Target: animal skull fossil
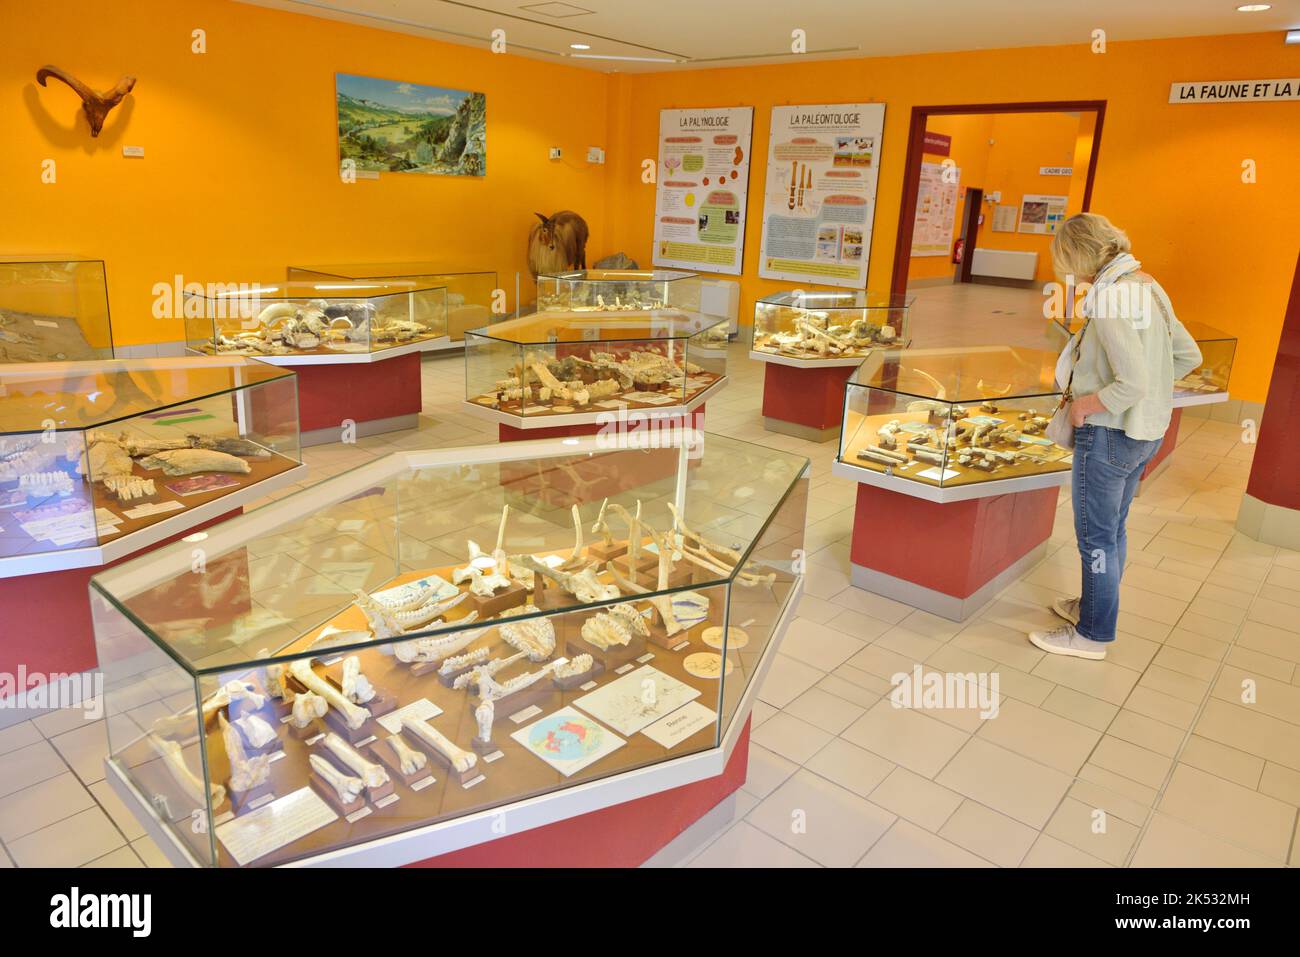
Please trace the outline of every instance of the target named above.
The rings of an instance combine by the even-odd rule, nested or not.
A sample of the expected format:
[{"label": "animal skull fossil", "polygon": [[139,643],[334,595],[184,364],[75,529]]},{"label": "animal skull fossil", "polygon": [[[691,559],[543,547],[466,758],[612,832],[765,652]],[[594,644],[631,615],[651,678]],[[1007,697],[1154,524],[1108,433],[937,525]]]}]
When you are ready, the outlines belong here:
[{"label": "animal skull fossil", "polygon": [[130,93],[136,83],[136,77],[129,75],[122,76],[114,87],[101,93],[94,90],[68,72],[51,65],[46,65],[37,71],[36,80],[42,87],[46,86],[46,80],[51,77],[60,80],[71,88],[82,99],[82,108],[87,118],[92,138],[98,136],[109,112],[119,104],[126,95]]}]

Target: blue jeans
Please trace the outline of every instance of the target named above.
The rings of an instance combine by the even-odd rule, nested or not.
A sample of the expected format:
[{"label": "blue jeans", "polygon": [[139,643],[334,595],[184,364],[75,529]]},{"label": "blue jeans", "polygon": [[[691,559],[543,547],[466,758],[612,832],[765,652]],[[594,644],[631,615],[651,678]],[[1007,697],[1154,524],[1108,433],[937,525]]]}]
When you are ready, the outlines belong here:
[{"label": "blue jeans", "polygon": [[1082,565],[1082,585],[1077,632],[1084,637],[1101,643],[1115,640],[1121,577],[1125,566],[1127,545],[1126,521],[1143,469],[1161,446],[1163,439],[1146,441],[1132,439],[1121,430],[1097,426],[1086,425],[1076,428],[1072,478],[1072,492],[1076,534]]}]

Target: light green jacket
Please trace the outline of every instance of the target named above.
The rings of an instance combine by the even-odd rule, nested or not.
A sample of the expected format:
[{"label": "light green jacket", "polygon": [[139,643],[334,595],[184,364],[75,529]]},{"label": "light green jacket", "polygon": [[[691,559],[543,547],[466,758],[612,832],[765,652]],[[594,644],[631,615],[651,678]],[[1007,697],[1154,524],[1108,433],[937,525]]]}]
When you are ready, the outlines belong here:
[{"label": "light green jacket", "polygon": [[1109,294],[1105,304],[1099,302],[1081,343],[1074,369],[1072,392],[1076,397],[1096,393],[1106,410],[1087,417],[1087,424],[1122,430],[1135,441],[1161,439],[1170,423],[1174,382],[1203,363],[1199,347],[1175,315],[1167,295],[1155,280],[1140,271],[1120,280],[1104,292]]}]

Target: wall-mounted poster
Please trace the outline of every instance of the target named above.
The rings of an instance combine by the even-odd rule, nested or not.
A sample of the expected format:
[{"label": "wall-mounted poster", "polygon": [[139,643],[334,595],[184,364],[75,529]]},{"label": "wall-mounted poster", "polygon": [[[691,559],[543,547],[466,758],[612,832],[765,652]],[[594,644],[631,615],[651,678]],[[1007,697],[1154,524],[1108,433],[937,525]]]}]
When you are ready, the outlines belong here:
[{"label": "wall-mounted poster", "polygon": [[959,198],[960,170],[956,166],[922,162],[911,248],[912,257],[945,256],[950,252]]},{"label": "wall-mounted poster", "polygon": [[991,227],[992,231],[1005,232],[1015,232],[1019,208],[1016,204],[998,204],[994,206]]},{"label": "wall-mounted poster", "polygon": [[484,176],[486,171],[486,94],[353,75],[336,74],[336,93],[340,162],[352,161],[357,171],[422,173],[440,175]]},{"label": "wall-mounted poster", "polygon": [[765,192],[760,274],[764,278],[862,288],[866,285],[885,106],[881,103],[773,107],[772,113]]},{"label": "wall-mounted poster", "polygon": [[753,111],[750,107],[661,110],[660,119],[654,236],[654,265],[731,274],[742,272]]},{"label": "wall-mounted poster", "polygon": [[1019,228],[1019,233],[1054,234],[1064,219],[1068,197],[1060,195],[1025,194],[1022,199]]}]

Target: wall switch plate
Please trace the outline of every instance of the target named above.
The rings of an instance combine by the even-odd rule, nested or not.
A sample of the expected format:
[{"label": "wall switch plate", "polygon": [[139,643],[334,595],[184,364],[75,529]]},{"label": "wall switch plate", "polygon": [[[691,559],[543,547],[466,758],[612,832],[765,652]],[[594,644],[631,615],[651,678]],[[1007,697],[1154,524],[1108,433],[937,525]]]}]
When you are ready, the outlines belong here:
[{"label": "wall switch plate", "polygon": [[553,160],[557,160],[561,159],[562,151],[560,147],[551,147],[549,150],[549,159]]},{"label": "wall switch plate", "polygon": [[594,146],[590,146],[587,151],[587,162],[595,164],[603,164],[605,161],[605,153],[602,148]]},{"label": "wall switch plate", "polygon": [[144,147],[140,146],[123,146],[122,153],[123,157],[140,158],[144,156]]}]

